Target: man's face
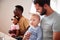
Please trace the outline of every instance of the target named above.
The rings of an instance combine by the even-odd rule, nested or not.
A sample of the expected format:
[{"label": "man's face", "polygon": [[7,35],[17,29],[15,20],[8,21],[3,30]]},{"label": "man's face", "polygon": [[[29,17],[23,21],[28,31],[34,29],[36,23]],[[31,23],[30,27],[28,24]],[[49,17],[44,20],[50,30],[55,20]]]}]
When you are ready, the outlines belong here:
[{"label": "man's face", "polygon": [[17,7],[14,11],[14,16],[15,16],[19,17],[21,14],[21,12]]},{"label": "man's face", "polygon": [[40,13],[40,15],[45,15],[46,13],[46,9],[43,9],[45,8],[38,5],[40,4],[35,4],[36,11]]}]

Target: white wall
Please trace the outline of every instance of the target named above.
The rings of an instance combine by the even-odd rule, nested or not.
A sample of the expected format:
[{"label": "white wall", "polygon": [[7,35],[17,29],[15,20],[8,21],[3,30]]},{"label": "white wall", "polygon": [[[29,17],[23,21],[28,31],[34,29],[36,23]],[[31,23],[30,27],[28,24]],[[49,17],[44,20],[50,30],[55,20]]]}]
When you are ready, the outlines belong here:
[{"label": "white wall", "polygon": [[60,0],[57,0],[57,6],[56,4],[57,8],[57,11],[60,15]]},{"label": "white wall", "polygon": [[60,15],[60,0],[51,0],[51,5],[52,9],[59,13]]},{"label": "white wall", "polygon": [[0,0],[0,31],[4,32],[4,33],[8,34],[8,30],[10,26],[12,23],[11,24],[11,19],[13,15],[13,11],[15,7],[15,5],[22,5],[24,7],[24,11],[23,15],[28,18],[29,18],[29,13],[32,1],[33,0]]}]

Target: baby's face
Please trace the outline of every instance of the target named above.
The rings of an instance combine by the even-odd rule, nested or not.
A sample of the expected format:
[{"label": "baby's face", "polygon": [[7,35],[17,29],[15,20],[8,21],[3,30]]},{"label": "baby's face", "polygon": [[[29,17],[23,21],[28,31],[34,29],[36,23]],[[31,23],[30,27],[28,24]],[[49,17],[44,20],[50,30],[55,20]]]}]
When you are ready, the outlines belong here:
[{"label": "baby's face", "polygon": [[32,16],[30,20],[30,25],[34,26],[38,26],[39,22],[40,24],[40,19],[36,16]]},{"label": "baby's face", "polygon": [[15,24],[19,22],[18,21],[17,19],[13,19],[13,23]]}]

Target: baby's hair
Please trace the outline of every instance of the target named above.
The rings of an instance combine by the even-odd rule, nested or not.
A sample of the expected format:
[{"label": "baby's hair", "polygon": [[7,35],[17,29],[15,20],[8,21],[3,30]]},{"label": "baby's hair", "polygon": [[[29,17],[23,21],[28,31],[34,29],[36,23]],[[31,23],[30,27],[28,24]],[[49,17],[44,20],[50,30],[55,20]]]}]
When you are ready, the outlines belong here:
[{"label": "baby's hair", "polygon": [[40,16],[37,14],[33,14],[30,16],[35,16],[39,18],[40,21]]}]

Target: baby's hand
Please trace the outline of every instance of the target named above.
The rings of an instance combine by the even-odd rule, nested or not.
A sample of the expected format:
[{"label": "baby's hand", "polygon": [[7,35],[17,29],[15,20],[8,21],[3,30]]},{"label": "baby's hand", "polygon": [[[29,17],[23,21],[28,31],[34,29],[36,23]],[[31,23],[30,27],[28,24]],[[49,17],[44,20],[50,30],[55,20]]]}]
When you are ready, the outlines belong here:
[{"label": "baby's hand", "polygon": [[24,35],[23,40],[29,40],[31,34],[32,33],[28,32]]}]

